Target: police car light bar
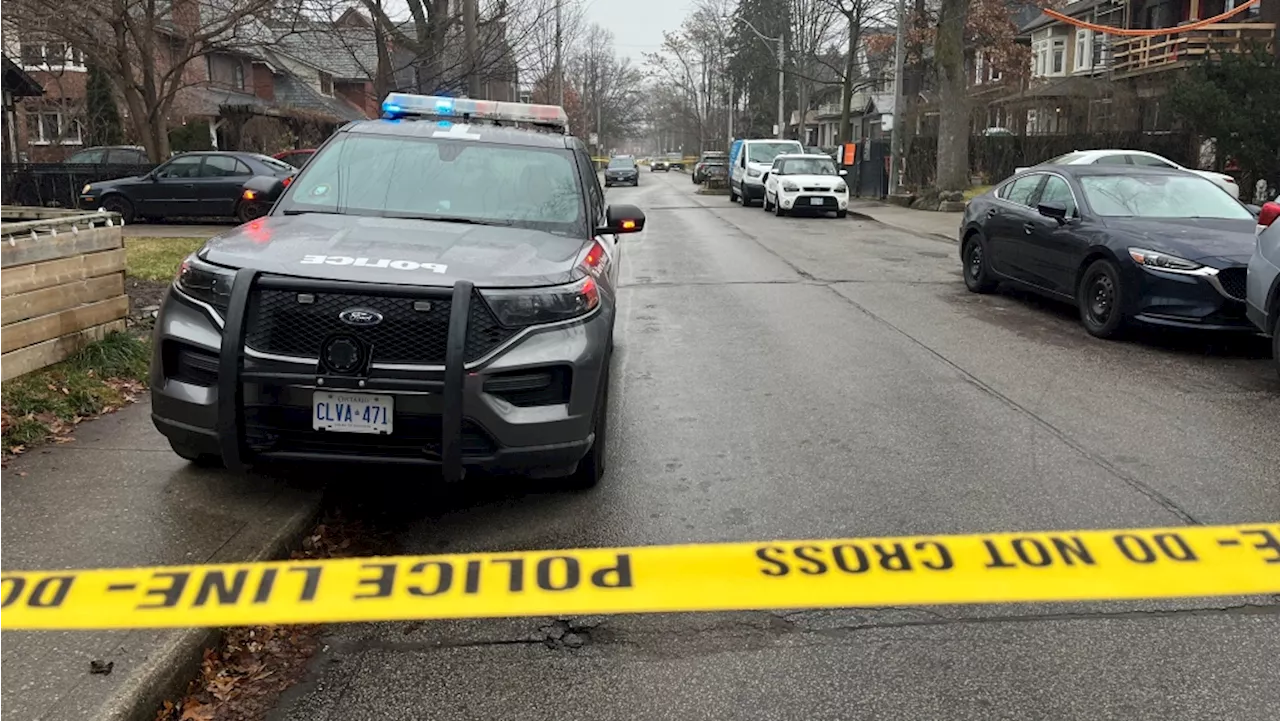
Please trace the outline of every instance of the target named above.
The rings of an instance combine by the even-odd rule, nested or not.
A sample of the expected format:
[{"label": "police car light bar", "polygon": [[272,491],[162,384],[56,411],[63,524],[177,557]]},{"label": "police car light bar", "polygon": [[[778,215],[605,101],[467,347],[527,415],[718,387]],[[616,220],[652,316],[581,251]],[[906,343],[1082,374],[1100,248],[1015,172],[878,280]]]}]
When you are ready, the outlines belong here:
[{"label": "police car light bar", "polygon": [[567,130],[569,120],[564,110],[559,106],[422,95],[403,93],[389,93],[382,105],[384,118],[393,119],[405,117],[433,117],[445,119],[458,119],[466,117],[473,121],[487,120],[491,121],[536,124]]}]

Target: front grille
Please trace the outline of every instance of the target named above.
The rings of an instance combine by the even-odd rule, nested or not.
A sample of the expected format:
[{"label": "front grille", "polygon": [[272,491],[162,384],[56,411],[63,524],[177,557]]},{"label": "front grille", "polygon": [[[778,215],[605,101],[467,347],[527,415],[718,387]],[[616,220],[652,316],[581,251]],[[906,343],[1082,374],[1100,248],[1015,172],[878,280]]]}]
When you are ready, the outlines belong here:
[{"label": "front grille", "polygon": [[[393,432],[389,435],[362,434],[312,430],[311,411],[308,407],[270,405],[245,405],[245,443],[255,453],[275,451],[322,453],[376,457],[440,459],[441,449],[441,416],[395,413],[393,417]],[[496,444],[484,430],[468,419],[463,419],[461,445],[465,456],[490,456],[496,451]]]},{"label": "front grille", "polygon": [[831,192],[831,188],[825,187],[814,186],[812,187],[804,187],[801,189],[805,192]]},{"label": "front grille", "polygon": [[[317,358],[323,341],[335,334],[354,335],[372,348],[372,363],[384,363],[440,365],[444,363],[452,296],[444,289],[441,295],[430,299],[268,289],[254,291],[248,311],[246,344],[255,351],[296,357]],[[513,336],[518,331],[500,325],[477,292],[471,300],[465,355],[466,362],[477,360]],[[374,326],[350,326],[339,319],[340,312],[352,308],[372,309],[382,314],[383,320]],[[415,302],[430,302],[430,310],[414,310]],[[312,302],[299,302],[299,296],[311,296]]]},{"label": "front grille", "polygon": [[1234,299],[1245,300],[1247,296],[1247,267],[1235,267],[1220,270],[1217,275],[1219,283],[1225,294]]}]

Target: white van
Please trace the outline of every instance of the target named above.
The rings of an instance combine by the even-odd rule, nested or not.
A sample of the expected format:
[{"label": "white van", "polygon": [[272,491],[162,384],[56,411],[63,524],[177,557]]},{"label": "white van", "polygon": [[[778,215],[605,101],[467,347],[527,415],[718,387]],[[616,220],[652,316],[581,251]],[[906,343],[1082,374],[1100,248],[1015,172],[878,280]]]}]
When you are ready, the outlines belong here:
[{"label": "white van", "polygon": [[730,200],[741,201],[746,207],[764,199],[764,189],[763,176],[771,167],[775,157],[781,154],[804,154],[804,149],[800,142],[794,140],[772,139],[735,140],[730,149]]}]

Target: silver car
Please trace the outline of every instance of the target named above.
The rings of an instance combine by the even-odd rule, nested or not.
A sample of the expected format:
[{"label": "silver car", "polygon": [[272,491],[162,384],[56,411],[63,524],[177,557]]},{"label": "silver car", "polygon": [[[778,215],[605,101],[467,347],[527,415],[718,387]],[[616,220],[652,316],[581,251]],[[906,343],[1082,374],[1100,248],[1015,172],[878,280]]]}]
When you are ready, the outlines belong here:
[{"label": "silver car", "polygon": [[1259,230],[1256,248],[1248,266],[1247,289],[1247,313],[1250,319],[1272,338],[1273,357],[1280,373],[1280,199],[1263,205],[1259,215]]}]

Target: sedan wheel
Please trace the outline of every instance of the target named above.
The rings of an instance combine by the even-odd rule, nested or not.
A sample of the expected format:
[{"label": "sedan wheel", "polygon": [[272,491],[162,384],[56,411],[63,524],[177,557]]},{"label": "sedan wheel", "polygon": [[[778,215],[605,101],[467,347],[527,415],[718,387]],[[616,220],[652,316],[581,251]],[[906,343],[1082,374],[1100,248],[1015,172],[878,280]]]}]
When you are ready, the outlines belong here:
[{"label": "sedan wheel", "polygon": [[997,283],[989,277],[984,245],[979,235],[974,235],[966,240],[962,256],[963,262],[963,275],[966,286],[971,292],[980,293],[991,293],[995,288]]},{"label": "sedan wheel", "polygon": [[128,199],[118,195],[113,195],[106,198],[102,201],[100,206],[107,211],[116,213],[120,215],[122,220],[126,224],[131,224],[134,220],[134,208],[132,204]]},{"label": "sedan wheel", "polygon": [[261,217],[266,214],[267,208],[263,204],[255,202],[242,202],[237,208],[236,213],[237,219],[242,223],[246,223]]},{"label": "sedan wheel", "polygon": [[1122,295],[1119,273],[1114,264],[1107,260],[1098,260],[1089,266],[1083,277],[1078,290],[1078,302],[1082,323],[1090,334],[1100,338],[1114,338],[1119,335],[1124,325]]}]

